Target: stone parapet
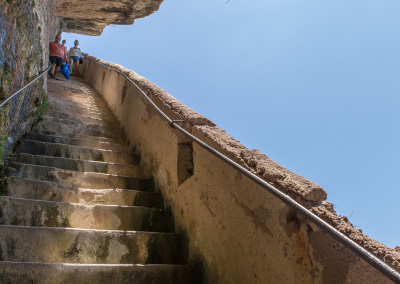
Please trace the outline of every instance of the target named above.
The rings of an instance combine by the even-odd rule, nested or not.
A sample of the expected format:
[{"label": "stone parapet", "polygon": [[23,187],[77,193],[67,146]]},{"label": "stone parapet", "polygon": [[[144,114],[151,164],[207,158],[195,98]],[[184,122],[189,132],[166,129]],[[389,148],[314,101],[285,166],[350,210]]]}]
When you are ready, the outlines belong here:
[{"label": "stone parapet", "polygon": [[371,239],[353,226],[345,217],[338,216],[330,203],[326,201],[327,194],[321,187],[279,165],[258,150],[249,150],[210,120],[190,109],[159,87],[134,72],[119,65],[108,63],[87,55],[80,69],[85,78],[103,97],[123,127],[131,146],[139,155],[142,167],[155,178],[156,188],[164,194],[166,206],[170,208],[174,216],[176,230],[186,236],[189,247],[189,258],[192,264],[203,266],[204,283],[391,283],[388,279],[352,252],[333,239],[326,233],[299,215],[270,193],[245,177],[228,165],[172,128],[135,87],[119,74],[88,60],[89,58],[119,71],[127,76],[144,91],[163,112],[173,120],[184,120],[186,130],[215,149],[272,184],[393,267],[400,272],[400,253]]}]

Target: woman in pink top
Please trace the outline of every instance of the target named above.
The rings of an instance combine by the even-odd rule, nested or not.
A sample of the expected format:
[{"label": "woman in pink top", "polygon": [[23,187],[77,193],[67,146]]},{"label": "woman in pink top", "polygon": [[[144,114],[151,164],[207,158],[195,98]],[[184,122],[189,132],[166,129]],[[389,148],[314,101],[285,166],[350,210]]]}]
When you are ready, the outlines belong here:
[{"label": "woman in pink top", "polygon": [[52,64],[49,75],[53,78],[57,80],[60,80],[57,78],[60,70],[60,68],[63,64],[63,60],[64,60],[66,56],[65,52],[66,50],[63,44],[59,43],[61,42],[61,34],[57,34],[55,42],[50,42],[49,44],[50,56],[50,61]]}]

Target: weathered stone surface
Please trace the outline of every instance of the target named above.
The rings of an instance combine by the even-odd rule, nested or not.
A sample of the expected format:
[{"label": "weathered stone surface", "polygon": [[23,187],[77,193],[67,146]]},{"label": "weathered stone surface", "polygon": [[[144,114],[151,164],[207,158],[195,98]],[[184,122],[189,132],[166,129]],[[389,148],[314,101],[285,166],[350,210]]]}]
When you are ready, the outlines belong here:
[{"label": "weathered stone surface", "polygon": [[13,161],[26,164],[34,164],[42,166],[51,167],[55,167],[61,169],[83,172],[93,172],[109,174],[126,176],[131,177],[143,177],[144,175],[142,169],[137,165],[131,164],[127,165],[118,163],[112,163],[95,161],[85,160],[79,160],[68,158],[56,157],[42,156],[38,155],[24,154],[21,153],[12,157]]},{"label": "weathered stone surface", "polygon": [[80,187],[97,189],[120,188],[138,190],[152,190],[152,180],[138,177],[129,177],[114,175],[89,172],[81,173],[81,172],[65,170],[49,167],[35,165],[23,164],[9,161],[5,169],[5,174],[8,176],[16,176],[36,180],[46,180],[57,183],[64,186],[73,187]]},{"label": "weathered stone surface", "polygon": [[113,283],[126,284],[130,283],[141,284],[184,284],[193,283],[190,275],[190,271],[188,265],[164,265],[160,264],[144,265],[122,264],[117,265],[73,264],[46,263],[6,262],[0,262],[0,283],[39,283],[46,284],[63,283],[96,284]]},{"label": "weathered stone surface", "polygon": [[63,31],[91,35],[100,35],[103,29],[108,25],[114,24],[119,25],[131,25],[136,19],[145,17],[157,11],[163,0],[122,1],[102,0],[104,1],[94,0],[81,1],[75,0],[57,0],[55,6],[55,16],[58,16],[62,18],[64,23]]},{"label": "weathered stone surface", "polygon": [[[85,54],[86,57],[98,62],[102,64],[107,64],[109,67],[119,71],[125,74],[143,90],[156,104],[161,110],[165,112],[173,118],[182,119],[188,122],[187,128],[193,125],[202,125],[215,126],[215,123],[210,120],[199,113],[189,108],[164,90],[147,79],[128,69],[118,64],[110,63],[101,60],[89,55],[90,54]],[[102,91],[95,88],[97,92],[103,93]],[[91,64],[89,60],[87,65]],[[99,76],[104,74],[106,74],[102,72]]]},{"label": "weathered stone surface", "polygon": [[7,225],[31,226],[46,227],[66,227],[90,229],[111,230],[151,231],[156,232],[171,232],[171,228],[168,228],[168,224],[164,219],[165,215],[161,209],[131,206],[111,205],[87,205],[64,202],[59,202],[36,200],[24,199],[2,196],[0,199],[0,225]]},{"label": "weathered stone surface", "polygon": [[[202,264],[207,282],[215,283],[390,283],[389,279],[326,233],[288,207],[279,199],[200,146],[186,138],[168,124],[147,102],[140,93],[122,77],[87,59],[82,66],[84,77],[105,99],[108,105],[123,125],[127,137],[141,155],[141,165],[154,176],[156,186],[162,191],[166,201],[171,207],[174,214],[176,227],[189,237],[189,261]],[[173,119],[186,121],[185,129],[198,138],[276,187],[320,216],[330,215],[330,223],[347,234],[347,229],[341,227],[336,213],[320,208],[325,203],[326,193],[322,188],[310,181],[285,169],[257,150],[249,150],[228,134],[200,115],[190,111],[184,104],[174,104],[167,93],[138,75],[120,66],[93,59],[125,74],[147,93],[156,105],[168,116]],[[398,252],[381,244],[375,248],[365,247],[396,270],[400,271],[397,258]],[[190,170],[193,166],[193,174],[182,179],[179,174],[182,157],[178,149],[183,142],[191,149]],[[366,236],[351,234],[348,236],[363,246]]]},{"label": "weathered stone surface", "polygon": [[[163,210],[163,200],[160,194],[153,191],[153,183],[137,165],[138,158],[126,144],[114,139],[121,131],[116,127],[110,127],[106,121],[87,118],[62,119],[56,116],[61,112],[55,111],[42,124],[60,124],[60,131],[65,130],[69,134],[41,130],[30,133],[18,145],[18,153],[11,155],[4,170],[6,177],[5,182],[0,199],[0,282],[11,283],[45,283],[44,279],[50,283],[192,283],[188,266],[179,264],[187,263],[183,241],[180,235],[174,233],[173,223],[167,210]],[[87,112],[112,117],[107,108],[101,107],[101,100],[83,100],[77,96],[57,100],[57,105],[62,108],[64,103],[77,110],[84,116]],[[101,132],[96,134],[80,132],[90,129]],[[102,137],[105,132],[109,133],[109,138]],[[144,264],[154,264],[152,267]]]},{"label": "weathered stone surface", "polygon": [[[44,42],[48,42],[46,36],[49,31],[53,32],[55,26],[51,20],[47,21],[37,13],[44,7],[48,7],[49,1],[45,0],[36,2],[27,0],[13,1],[2,1],[0,3],[0,102],[2,102],[38,75],[47,65],[44,52]],[[32,85],[16,96],[4,106],[0,111],[0,163],[2,163],[4,158],[11,150],[13,145],[32,125],[43,111],[47,95],[45,86],[46,78],[45,78]],[[44,31],[45,24],[49,24],[47,31]]]},{"label": "weathered stone surface", "polygon": [[258,150],[250,150],[246,149],[241,152],[242,158],[248,167],[252,171],[278,187],[283,189],[288,192],[300,195],[300,197],[307,201],[311,202],[311,204],[318,204],[322,201],[326,200],[327,194],[324,189],[312,182],[288,170],[275,162],[260,151]]},{"label": "weathered stone surface", "polygon": [[36,132],[29,132],[25,137],[30,140],[40,141],[54,143],[67,144],[71,145],[91,148],[98,149],[109,150],[113,150],[121,152],[129,152],[129,148],[120,144],[103,141],[96,141],[92,140],[64,137],[53,135],[43,134],[38,131]]},{"label": "weathered stone surface", "polygon": [[[119,144],[123,146],[127,146],[128,142],[125,140],[116,140],[112,138],[109,138],[97,136],[88,135],[72,133],[64,133],[52,131],[38,129],[34,129],[34,133],[37,133],[45,135],[51,135],[58,138],[58,137],[70,139],[86,140],[104,143],[117,144]],[[63,129],[67,129],[69,128],[65,128]],[[62,126],[61,129],[63,128]]]},{"label": "weathered stone surface", "polygon": [[182,264],[182,258],[179,235],[172,233],[138,232],[130,231],[102,230],[93,230],[69,228],[33,227],[0,225],[0,237],[1,257],[2,261],[33,262],[74,263],[103,264],[155,264],[159,263],[168,264]]},{"label": "weathered stone surface", "polygon": [[[363,233],[361,229],[355,228],[353,224],[349,221],[347,217],[338,215],[334,209],[333,204],[325,201],[318,206],[315,206],[310,210],[314,213],[319,216],[325,221],[337,229],[342,233],[348,236],[353,240],[365,248],[372,253],[383,259],[385,263],[392,266],[400,272],[400,250],[393,249],[388,247],[381,243],[371,238],[367,235]],[[322,240],[314,239],[313,238],[312,242],[319,242]],[[320,257],[324,257],[320,252],[316,252]]]},{"label": "weathered stone surface", "polygon": [[[37,155],[50,156],[65,158],[75,159],[80,160],[87,160],[104,162],[126,164],[133,164],[137,163],[137,158],[130,153],[125,152],[121,152],[110,150],[94,149],[77,146],[55,143],[36,141],[24,139],[18,147],[17,151],[20,153],[24,153]],[[52,147],[48,147],[49,144]]]},{"label": "weathered stone surface", "polygon": [[122,206],[141,206],[161,208],[163,204],[162,197],[159,193],[115,188],[101,189],[80,188],[68,187],[57,184],[52,182],[27,179],[14,176],[7,178],[5,184],[5,194],[11,196],[19,198],[30,199],[54,201],[61,201],[91,205],[98,204],[107,204],[105,205],[119,204]]}]

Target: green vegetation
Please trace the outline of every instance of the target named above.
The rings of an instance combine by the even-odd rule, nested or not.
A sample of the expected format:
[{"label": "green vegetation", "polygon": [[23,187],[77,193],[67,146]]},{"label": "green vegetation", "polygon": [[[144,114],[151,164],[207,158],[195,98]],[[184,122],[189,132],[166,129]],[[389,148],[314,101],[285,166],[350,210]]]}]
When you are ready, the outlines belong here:
[{"label": "green vegetation", "polygon": [[4,165],[3,156],[5,156],[6,152],[5,148],[5,144],[7,137],[7,133],[5,129],[4,128],[1,130],[0,137],[0,167],[2,167]]},{"label": "green vegetation", "polygon": [[10,66],[9,66],[6,62],[2,68],[0,68],[0,76],[1,80],[0,85],[1,83],[0,90],[0,99],[4,99],[8,98],[11,94],[12,86],[12,75]]},{"label": "green vegetation", "polygon": [[6,109],[2,109],[0,112],[0,124],[1,128],[0,133],[0,167],[3,167],[4,163],[3,157],[6,156],[5,142],[6,142],[7,137],[7,133],[8,115],[8,108]]},{"label": "green vegetation", "polygon": [[39,105],[35,108],[34,113],[34,115],[38,117],[38,121],[40,121],[44,119],[44,115],[46,111],[48,104],[48,96],[46,92],[45,92],[42,87],[41,90],[42,95],[38,95],[40,96],[37,98],[41,97],[43,98]]}]

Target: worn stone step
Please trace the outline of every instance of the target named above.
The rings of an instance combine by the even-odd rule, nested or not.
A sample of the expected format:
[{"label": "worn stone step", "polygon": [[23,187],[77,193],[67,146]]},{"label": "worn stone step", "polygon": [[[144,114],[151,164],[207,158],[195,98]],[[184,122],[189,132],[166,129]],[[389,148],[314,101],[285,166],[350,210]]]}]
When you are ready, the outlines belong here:
[{"label": "worn stone step", "polygon": [[85,135],[76,134],[68,133],[56,132],[52,131],[42,130],[36,128],[32,133],[36,133],[50,136],[77,139],[81,140],[85,140],[99,142],[114,144],[118,144],[124,146],[128,146],[128,141],[126,140],[118,140],[111,138],[100,137]]},{"label": "worn stone step", "polygon": [[110,138],[118,140],[123,139],[123,136],[115,134],[115,133],[109,131],[103,130],[93,129],[85,127],[86,128],[79,127],[69,126],[62,123],[58,123],[44,120],[38,124],[37,129],[42,130],[57,132],[72,134],[86,135],[89,136],[101,137]]},{"label": "worn stone step", "polygon": [[168,222],[166,215],[161,209],[132,206],[106,205],[85,205],[73,203],[47,201],[17,198],[6,196],[0,196],[0,225],[10,225],[46,227],[66,227],[90,229],[111,230],[119,230],[165,232],[171,232],[171,223]]},{"label": "worn stone step", "polygon": [[60,92],[58,84],[51,84],[52,82],[48,83],[49,92],[51,92],[51,96],[48,98],[55,100],[61,100],[69,102],[71,104],[77,104],[82,97],[89,99],[93,101],[100,101],[105,104],[104,100],[102,100],[102,96],[86,84],[82,82],[75,81],[75,79],[81,79],[79,78],[73,78],[73,80],[68,81],[68,90],[64,90]]},{"label": "worn stone step", "polygon": [[56,118],[63,119],[71,120],[79,122],[83,124],[94,124],[101,125],[109,127],[120,127],[120,126],[116,118],[115,118],[111,120],[107,120],[95,118],[87,117],[82,117],[68,113],[64,112],[57,111],[53,109],[47,109],[46,111],[46,115],[52,117]]},{"label": "worn stone step", "polygon": [[65,111],[60,112],[53,109],[47,109],[46,112],[46,116],[54,117],[55,118],[69,120],[78,122],[87,125],[92,125],[90,124],[98,125],[102,125],[108,127],[115,127],[120,128],[120,124],[118,122],[116,118],[114,118],[111,120],[106,120],[95,118],[86,117],[82,117],[68,113],[64,112]]},{"label": "worn stone step", "polygon": [[143,265],[129,264],[83,264],[61,263],[45,263],[23,262],[12,262],[0,261],[0,283],[31,283],[52,284],[56,283],[61,284],[73,283],[82,284],[98,284],[111,283],[126,284],[130,283],[141,284],[181,284],[194,283],[192,279],[190,270],[187,265],[174,265],[152,264]]},{"label": "worn stone step", "polygon": [[24,262],[74,263],[111,264],[181,264],[185,263],[185,259],[183,251],[181,238],[177,234],[171,233],[146,232],[124,231],[96,230],[68,228],[30,227],[19,226],[0,225],[0,234],[1,260],[5,261]]},{"label": "worn stone step", "polygon": [[91,205],[96,204],[102,204],[109,205],[118,204],[122,206],[140,206],[162,208],[163,202],[162,196],[159,193],[134,190],[119,189],[117,188],[99,189],[79,188],[67,187],[51,182],[34,180],[12,176],[5,179],[5,195],[11,196],[19,198],[54,201],[60,202],[61,201]]},{"label": "worn stone step", "polygon": [[113,163],[117,163],[129,165],[134,164],[138,164],[138,159],[134,154],[109,150],[86,148],[79,146],[38,141],[23,139],[16,149],[16,153],[25,153],[35,155],[51,156],[81,160],[106,162]]},{"label": "worn stone step", "polygon": [[97,173],[84,173],[59,169],[51,167],[25,164],[8,161],[5,170],[6,177],[13,176],[36,180],[48,181],[60,184],[69,187],[77,187],[97,189],[119,188],[126,189],[131,189],[145,191],[149,191],[153,189],[153,183],[151,179],[139,178]]},{"label": "worn stone step", "polygon": [[92,124],[87,123],[85,124],[80,121],[66,119],[62,119],[46,115],[43,122],[46,123],[54,123],[66,125],[66,126],[76,128],[81,128],[90,129],[107,132],[112,133],[119,137],[123,137],[122,127],[108,126],[107,126],[91,123]]},{"label": "worn stone step", "polygon": [[88,140],[74,138],[62,137],[53,135],[49,135],[32,132],[26,134],[24,138],[29,140],[33,140],[37,141],[54,143],[65,144],[76,146],[81,146],[81,147],[98,149],[109,150],[113,150],[121,152],[126,152],[130,153],[132,152],[128,146],[124,146],[120,144],[100,141]]},{"label": "worn stone step", "polygon": [[[93,97],[83,97],[78,95],[74,97],[74,101],[65,100],[61,100],[63,101],[63,107],[68,108],[72,107],[75,113],[78,111],[82,112],[83,114],[92,113],[98,113],[100,114],[112,116],[112,114],[104,101],[101,101],[101,99],[97,100],[93,100]],[[53,99],[49,99],[49,105],[52,106],[55,104],[59,103],[59,101],[53,101]]]},{"label": "worn stone step", "polygon": [[55,107],[53,108],[59,109],[62,104],[62,111],[66,107],[72,107],[75,111],[79,110],[84,112],[91,111],[99,112],[110,115],[111,113],[107,105],[101,96],[91,94],[89,95],[80,93],[76,93],[73,97],[67,98],[69,97],[62,97],[64,98],[58,97],[59,98],[51,97],[49,99],[49,105]]},{"label": "worn stone step", "polygon": [[[72,115],[73,115],[84,118],[88,118],[99,119],[107,121],[114,122],[116,121],[116,118],[111,114],[110,113],[106,114],[97,112],[89,111],[82,109],[80,109],[75,106],[68,106],[66,105],[62,111],[66,112]],[[50,112],[51,111],[53,110],[59,112],[61,111],[50,104],[48,108]]]},{"label": "worn stone step", "polygon": [[143,171],[141,169],[138,165],[127,165],[115,163],[82,160],[38,155],[34,155],[21,153],[9,157],[9,159],[15,162],[27,164],[35,164],[37,165],[53,167],[61,169],[77,171],[84,172],[92,172],[103,173],[133,177],[144,177]]}]

